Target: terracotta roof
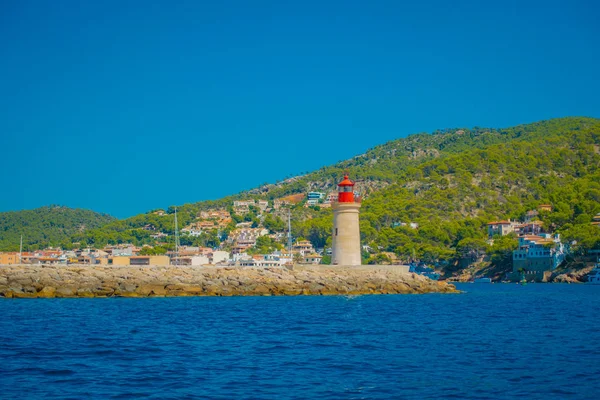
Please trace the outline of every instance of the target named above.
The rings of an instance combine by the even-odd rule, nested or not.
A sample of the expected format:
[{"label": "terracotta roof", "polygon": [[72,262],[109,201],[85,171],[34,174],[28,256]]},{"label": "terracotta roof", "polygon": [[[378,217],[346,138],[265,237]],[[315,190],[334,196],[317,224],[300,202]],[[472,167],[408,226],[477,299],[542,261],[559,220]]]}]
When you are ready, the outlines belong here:
[{"label": "terracotta roof", "polygon": [[553,239],[543,238],[541,239],[536,241],[536,243],[554,243],[554,240]]},{"label": "terracotta roof", "polygon": [[543,222],[538,220],[534,221],[533,221],[523,224],[523,226],[534,225],[543,225]]},{"label": "terracotta roof", "polygon": [[543,239],[543,237],[538,235],[523,235],[521,237],[527,240],[536,240]]},{"label": "terracotta roof", "polygon": [[504,220],[500,221],[493,221],[488,223],[487,225],[495,225],[499,224],[504,225],[510,225],[510,221],[507,221]]}]

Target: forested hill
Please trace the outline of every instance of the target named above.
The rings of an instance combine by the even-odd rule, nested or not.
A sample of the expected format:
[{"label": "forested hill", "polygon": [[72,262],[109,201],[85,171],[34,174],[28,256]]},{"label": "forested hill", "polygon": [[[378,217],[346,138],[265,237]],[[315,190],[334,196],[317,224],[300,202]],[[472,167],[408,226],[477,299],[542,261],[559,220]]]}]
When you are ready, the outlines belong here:
[{"label": "forested hill", "polygon": [[[349,160],[309,173],[218,200],[178,206],[180,227],[194,221],[199,211],[211,208],[231,208],[232,200],[250,198],[271,200],[290,194],[307,192],[307,188],[326,191],[333,189],[347,169],[358,182],[358,188],[365,196],[361,217],[363,242],[375,248],[393,252],[402,257],[409,255],[430,261],[452,259],[479,246],[483,248],[486,235],[485,224],[494,218],[521,218],[526,211],[544,203],[554,204],[554,212],[541,216],[549,226],[562,231],[570,238],[586,238],[585,244],[595,243],[589,222],[595,213],[600,212],[600,138],[600,119],[576,117],[555,119],[503,129],[483,128],[448,129],[428,134],[417,134],[383,144]],[[141,229],[148,223],[161,232],[173,233],[172,206],[163,217],[151,212],[111,223],[104,227],[77,236],[75,240],[101,246],[106,243],[132,241],[136,243],[148,243],[150,234]],[[309,238],[317,248],[325,246],[331,231],[331,211],[299,207],[293,209],[293,236]],[[396,224],[417,222],[420,229],[411,229]],[[202,239],[204,244],[215,245],[215,236]],[[239,217],[264,223],[253,214]]]},{"label": "forested hill", "polygon": [[[231,209],[233,199],[275,199],[309,190],[332,191],[345,171],[349,171],[364,199],[361,214],[362,242],[379,251],[394,252],[402,259],[416,257],[429,262],[452,262],[467,254],[488,252],[497,260],[506,259],[516,242],[497,240],[492,249],[484,242],[487,237],[486,223],[493,219],[522,218],[526,210],[535,209],[541,204],[553,204],[553,211],[539,216],[547,226],[570,240],[577,240],[581,250],[600,246],[600,230],[590,224],[594,215],[600,212],[600,119],[569,117],[500,129],[490,128],[457,128],[417,134],[383,144],[353,158],[318,170],[221,199],[177,206],[180,228],[198,219],[199,211],[214,208]],[[174,227],[173,207],[169,207],[165,214],[150,212],[122,220],[102,219],[108,224],[96,229],[76,229],[72,236],[73,241],[98,247],[116,243],[155,244],[150,231],[142,229],[147,226],[171,235]],[[306,208],[301,203],[292,209],[292,236],[308,238],[317,248],[326,246],[331,234],[332,214],[330,209]],[[235,216],[234,221],[222,234],[227,234],[240,219],[267,227],[273,231],[283,231],[285,224],[276,216],[260,217],[254,209],[249,215]],[[216,231],[190,240],[188,244],[216,246],[219,242]],[[42,239],[44,231],[51,227],[52,215],[48,214],[45,225],[34,226]],[[9,228],[12,236],[10,243],[18,243],[19,230]],[[419,229],[411,229],[402,223],[418,223]],[[6,236],[6,223],[0,227]]]},{"label": "forested hill", "polygon": [[75,209],[59,206],[48,206],[31,210],[0,212],[0,251],[19,251],[20,238],[23,234],[24,249],[32,250],[49,246],[62,246],[70,249],[73,234],[100,227],[116,219],[108,215],[82,209]]},{"label": "forested hill", "polygon": [[258,194],[267,198],[276,198],[288,194],[306,191],[307,187],[318,189],[333,189],[346,171],[350,171],[355,180],[359,180],[358,189],[368,193],[372,187],[377,189],[399,181],[405,178],[404,173],[408,168],[421,166],[428,161],[454,155],[459,155],[477,149],[485,149],[491,146],[512,142],[532,142],[557,136],[566,139],[573,133],[583,130],[597,132],[600,120],[592,118],[560,118],[507,128],[459,128],[439,130],[432,133],[421,133],[388,142],[373,148],[362,154],[338,163],[287,181],[266,185],[248,192],[245,194]]},{"label": "forested hill", "polygon": [[[563,118],[504,130],[507,140],[469,149],[453,154],[446,154],[409,167],[398,173],[394,184],[372,195],[365,203],[361,217],[363,239],[401,255],[414,254],[428,260],[451,259],[468,253],[501,252],[501,248],[489,249],[485,242],[487,235],[485,223],[498,219],[522,219],[527,210],[536,210],[540,204],[552,204],[553,212],[542,212],[539,217],[547,229],[561,233],[567,241],[577,240],[579,251],[600,247],[600,228],[591,225],[592,219],[600,210],[600,120],[587,118]],[[399,221],[417,222],[421,228],[414,230],[403,227],[392,228],[392,223]],[[514,242],[503,245],[515,246]]]}]

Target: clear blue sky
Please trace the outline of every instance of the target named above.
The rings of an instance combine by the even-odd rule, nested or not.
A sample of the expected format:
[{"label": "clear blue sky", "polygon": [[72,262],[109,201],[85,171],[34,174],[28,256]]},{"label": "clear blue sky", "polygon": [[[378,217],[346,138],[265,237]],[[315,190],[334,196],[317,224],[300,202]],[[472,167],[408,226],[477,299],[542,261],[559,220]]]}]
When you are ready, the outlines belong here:
[{"label": "clear blue sky", "polygon": [[24,209],[53,204],[87,208],[124,218],[155,208],[217,198],[348,158],[375,145],[413,133],[451,127],[491,126],[503,127],[561,116],[600,116],[600,48],[599,7],[595,1],[306,1],[44,1],[6,0],[0,4],[0,184],[0,211]]}]

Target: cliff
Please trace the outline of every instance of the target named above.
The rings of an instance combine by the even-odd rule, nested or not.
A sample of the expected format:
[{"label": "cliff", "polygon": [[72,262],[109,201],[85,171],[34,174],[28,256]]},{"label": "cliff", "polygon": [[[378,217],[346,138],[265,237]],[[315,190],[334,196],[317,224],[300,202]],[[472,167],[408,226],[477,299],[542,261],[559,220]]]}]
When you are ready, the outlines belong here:
[{"label": "cliff", "polygon": [[122,267],[100,266],[0,266],[0,297],[13,298],[120,297],[203,296],[259,296],[282,295],[347,295],[382,294],[459,293],[453,285],[442,282],[436,282],[422,276],[404,272],[389,266],[339,267],[305,267],[292,270],[269,268],[215,268],[138,266]]}]

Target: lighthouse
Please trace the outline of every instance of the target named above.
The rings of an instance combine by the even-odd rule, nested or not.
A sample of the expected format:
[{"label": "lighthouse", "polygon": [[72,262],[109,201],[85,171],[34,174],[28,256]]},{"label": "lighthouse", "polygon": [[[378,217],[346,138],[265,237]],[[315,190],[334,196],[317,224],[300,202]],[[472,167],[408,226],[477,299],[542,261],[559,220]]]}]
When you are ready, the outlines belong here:
[{"label": "lighthouse", "polygon": [[359,210],[362,203],[355,201],[354,190],[355,182],[349,179],[348,175],[345,175],[343,180],[338,185],[338,201],[332,204],[332,209],[334,214],[333,223],[332,248],[332,264],[348,266],[361,265],[360,233],[359,224]]}]

